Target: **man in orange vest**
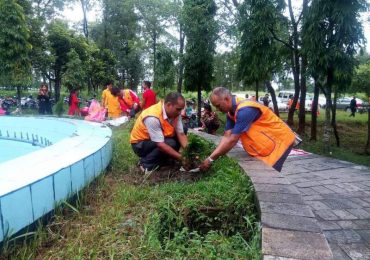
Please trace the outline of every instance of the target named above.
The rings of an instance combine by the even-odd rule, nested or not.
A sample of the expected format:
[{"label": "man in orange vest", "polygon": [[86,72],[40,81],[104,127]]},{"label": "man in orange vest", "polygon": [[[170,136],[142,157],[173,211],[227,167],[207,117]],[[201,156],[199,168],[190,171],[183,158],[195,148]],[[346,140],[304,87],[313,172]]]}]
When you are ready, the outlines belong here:
[{"label": "man in orange vest", "polygon": [[140,158],[140,167],[142,171],[152,170],[166,163],[166,159],[170,157],[175,159],[181,161],[181,155],[179,152],[180,147],[186,147],[188,142],[187,136],[184,133],[182,122],[180,118],[181,112],[185,105],[185,100],[181,94],[176,92],[172,92],[167,95],[164,101],[161,101],[145,110],[141,113],[136,121],[133,129],[131,132],[130,141],[133,150]]},{"label": "man in orange vest", "polygon": [[204,171],[208,169],[214,160],[230,151],[240,139],[244,149],[250,156],[258,158],[276,170],[280,172],[284,162],[291,150],[295,142],[296,136],[294,132],[278,117],[267,107],[254,101],[242,100],[232,95],[228,89],[221,87],[213,89],[210,99],[213,105],[222,112],[227,113],[227,121],[224,134],[220,143],[207,159],[204,160],[199,168]]}]

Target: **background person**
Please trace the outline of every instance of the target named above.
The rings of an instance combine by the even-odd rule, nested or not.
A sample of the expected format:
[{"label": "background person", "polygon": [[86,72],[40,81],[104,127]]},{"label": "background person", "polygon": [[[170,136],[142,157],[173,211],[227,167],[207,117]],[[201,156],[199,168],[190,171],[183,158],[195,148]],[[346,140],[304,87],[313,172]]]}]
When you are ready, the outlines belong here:
[{"label": "background person", "polygon": [[39,110],[39,114],[43,115],[46,114],[52,114],[51,103],[48,89],[48,85],[44,83],[43,82],[40,86],[38,96],[37,95]]},{"label": "background person", "polygon": [[121,116],[122,114],[122,112],[119,101],[118,102],[118,97],[120,93],[120,89],[116,87],[113,87],[110,91],[111,93],[112,94],[107,96],[106,104],[108,116],[110,118],[117,118]]},{"label": "background person", "polygon": [[143,81],[142,86],[144,90],[142,97],[142,101],[140,105],[143,111],[144,110],[157,103],[156,94],[150,87],[151,87],[151,82],[149,81]]},{"label": "background person", "polygon": [[101,106],[104,108],[107,108],[107,104],[109,97],[110,99],[111,94],[111,90],[113,87],[113,82],[112,80],[108,80],[105,84],[105,88],[102,92]]},{"label": "background person", "polygon": [[351,114],[348,116],[352,117],[351,116],[355,117],[355,114],[357,110],[357,104],[355,96],[353,96],[353,98],[350,102],[350,106]]},{"label": "background person", "polygon": [[73,115],[71,116],[78,115],[78,116],[80,115],[79,102],[78,95],[77,97],[78,92],[76,90],[72,89],[70,92],[69,99],[69,108],[68,115]]},{"label": "background person", "polygon": [[217,114],[214,112],[212,112],[212,108],[210,104],[204,103],[203,108],[204,108],[201,119],[202,128],[208,133],[214,135],[219,127],[220,127],[220,121],[218,118]]},{"label": "background person", "polygon": [[131,131],[130,142],[133,150],[140,158],[140,167],[142,171],[148,170],[152,170],[166,163],[166,159],[169,157],[179,161],[183,158],[179,152],[180,147],[186,147],[188,142],[187,136],[184,133],[182,122],[180,116],[181,112],[185,106],[185,100],[181,94],[176,92],[172,92],[167,95],[164,101],[161,101],[142,112],[136,121],[133,130]]},{"label": "background person", "polygon": [[210,167],[212,162],[232,149],[238,141],[240,139],[244,149],[250,156],[258,158],[278,171],[281,171],[283,164],[294,144],[296,137],[295,133],[278,117],[267,107],[258,103],[240,99],[232,95],[228,89],[221,87],[214,89],[211,95],[211,101],[214,106],[222,112],[227,114],[227,121],[225,131],[220,143],[212,153],[200,166],[201,170],[205,171]]},{"label": "background person", "polygon": [[122,112],[127,115],[129,115],[130,118],[134,118],[136,113],[140,110],[140,100],[136,93],[130,89],[121,89],[120,91],[119,100],[121,107]]}]

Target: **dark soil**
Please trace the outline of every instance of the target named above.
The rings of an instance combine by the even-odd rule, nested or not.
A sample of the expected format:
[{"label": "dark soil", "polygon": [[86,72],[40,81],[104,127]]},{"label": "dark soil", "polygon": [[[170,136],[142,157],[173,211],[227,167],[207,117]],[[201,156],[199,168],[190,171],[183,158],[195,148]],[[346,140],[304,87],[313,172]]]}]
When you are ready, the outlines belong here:
[{"label": "dark soil", "polygon": [[122,177],[124,182],[129,184],[136,185],[154,185],[163,183],[174,182],[194,182],[198,180],[205,174],[200,172],[195,173],[187,172],[180,171],[180,165],[174,165],[172,166],[163,166],[160,168],[151,172],[145,174],[141,171],[139,167],[126,173]]}]

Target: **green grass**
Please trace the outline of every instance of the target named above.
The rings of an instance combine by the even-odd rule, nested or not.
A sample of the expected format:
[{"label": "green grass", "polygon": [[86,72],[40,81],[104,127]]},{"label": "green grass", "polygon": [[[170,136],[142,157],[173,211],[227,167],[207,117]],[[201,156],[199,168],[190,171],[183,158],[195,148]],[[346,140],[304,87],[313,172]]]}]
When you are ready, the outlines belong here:
[{"label": "green grass", "polygon": [[137,172],[136,165],[138,159],[133,153],[128,141],[131,124],[114,130],[114,148],[113,159],[108,172],[80,194],[77,205],[64,205],[55,216],[53,221],[45,228],[39,229],[30,241],[24,241],[19,244],[8,243],[3,252],[2,259],[88,259],[92,258],[103,259],[127,258],[142,259],[180,259],[184,258],[199,259],[260,259],[260,232],[254,203],[254,192],[249,180],[235,162],[226,157],[217,160],[210,171],[196,182],[172,182],[155,185],[132,185],[124,180],[130,173]]}]

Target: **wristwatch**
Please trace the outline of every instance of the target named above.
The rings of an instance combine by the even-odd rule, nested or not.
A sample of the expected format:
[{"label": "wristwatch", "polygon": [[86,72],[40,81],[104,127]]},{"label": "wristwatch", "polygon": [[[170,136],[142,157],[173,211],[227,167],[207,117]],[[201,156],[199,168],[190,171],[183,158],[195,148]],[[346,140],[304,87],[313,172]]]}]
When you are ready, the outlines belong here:
[{"label": "wristwatch", "polygon": [[215,160],[210,157],[207,158],[211,164],[214,162],[214,161]]}]

